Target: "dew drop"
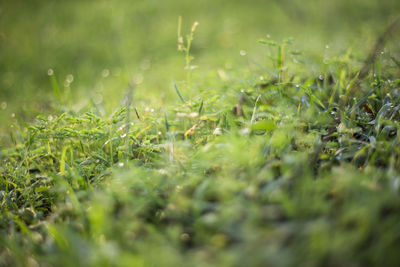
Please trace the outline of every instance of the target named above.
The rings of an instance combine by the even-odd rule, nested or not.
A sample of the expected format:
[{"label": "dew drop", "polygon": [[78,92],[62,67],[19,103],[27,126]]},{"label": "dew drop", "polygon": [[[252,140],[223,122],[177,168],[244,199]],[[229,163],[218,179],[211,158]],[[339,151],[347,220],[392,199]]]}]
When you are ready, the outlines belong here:
[{"label": "dew drop", "polygon": [[102,77],[106,78],[107,77],[111,74],[110,73],[109,69],[103,69],[102,73]]},{"label": "dew drop", "polygon": [[194,118],[199,116],[199,113],[197,112],[193,112],[189,114],[189,117]]},{"label": "dew drop", "polygon": [[240,50],[240,55],[242,56],[244,56],[248,53],[244,50]]},{"label": "dew drop", "polygon": [[66,78],[66,82],[71,83],[73,82],[74,78],[72,74],[68,74]]},{"label": "dew drop", "polygon": [[142,70],[146,70],[150,68],[151,67],[151,63],[149,59],[146,59],[142,61],[140,65],[140,67]]},{"label": "dew drop", "polygon": [[221,135],[222,133],[222,132],[221,128],[218,127],[216,128],[215,129],[213,132],[214,135]]},{"label": "dew drop", "polygon": [[241,134],[246,135],[250,133],[250,129],[247,127],[245,128],[243,128],[240,132]]},{"label": "dew drop", "polygon": [[141,84],[142,83],[144,79],[143,75],[139,73],[140,74],[135,75],[133,78],[133,82],[138,85],[139,84]]},{"label": "dew drop", "polygon": [[103,97],[102,95],[98,93],[99,94],[95,94],[93,98],[93,102],[97,105],[101,104],[103,101]]}]

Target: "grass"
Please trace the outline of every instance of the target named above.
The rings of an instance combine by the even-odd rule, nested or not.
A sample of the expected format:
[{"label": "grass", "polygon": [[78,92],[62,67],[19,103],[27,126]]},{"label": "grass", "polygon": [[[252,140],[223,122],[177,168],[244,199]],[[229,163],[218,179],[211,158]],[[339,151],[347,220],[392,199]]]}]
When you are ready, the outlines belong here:
[{"label": "grass", "polygon": [[[308,57],[319,59],[325,55],[339,55],[352,46],[356,57],[365,58],[378,34],[392,20],[400,6],[397,0],[385,0],[383,5],[379,0],[356,1],[351,3],[341,0],[327,3],[314,0],[301,1],[293,0],[290,5],[285,1],[250,1],[239,0],[235,2],[204,0],[197,1],[173,0],[169,3],[152,0],[142,3],[137,1],[115,0],[95,2],[87,1],[79,4],[75,2],[55,2],[40,4],[17,0],[1,3],[2,15],[0,19],[1,34],[0,75],[0,112],[1,142],[7,142],[6,131],[13,122],[12,114],[25,121],[31,121],[38,115],[51,113],[54,98],[47,74],[49,69],[53,69],[61,90],[66,86],[71,92],[71,102],[76,112],[91,102],[101,103],[104,109],[103,115],[109,115],[119,103],[127,85],[134,79],[139,82],[135,100],[143,104],[157,106],[172,104],[175,99],[172,90],[168,90],[172,79],[182,81],[186,79],[186,72],[182,70],[186,59],[176,52],[176,40],[177,18],[181,15],[183,22],[182,33],[189,33],[192,23],[197,20],[201,23],[191,50],[196,58],[193,64],[199,67],[192,77],[194,89],[191,96],[196,95],[198,85],[203,84],[204,77],[213,75],[217,69],[243,70],[248,57],[264,66],[263,49],[255,41],[269,34],[277,41],[292,36],[297,41],[297,49],[304,51]],[[246,57],[239,56],[241,49],[248,52]],[[248,64],[252,71],[258,69],[254,64]],[[323,49],[328,44],[330,49]]]},{"label": "grass", "polygon": [[[190,67],[194,56],[198,57],[193,46],[199,38],[192,26],[184,44],[178,29],[178,44],[182,45],[183,54],[179,74],[173,68],[170,75],[183,77],[167,87],[172,100],[143,101],[140,83],[131,82],[110,113],[104,102],[92,100],[77,109],[68,86],[63,86],[54,70],[48,72],[53,91],[51,107],[32,122],[14,122],[7,143],[0,151],[0,266],[296,266],[395,266],[399,265],[400,179],[399,135],[400,131],[400,84],[399,51],[388,43],[383,53],[368,67],[369,73],[359,76],[368,53],[348,49],[337,54],[327,53],[313,59],[301,50],[291,38],[280,42],[267,37],[256,42],[257,61],[253,63],[252,50],[243,51],[240,61],[245,66],[219,67],[211,75]],[[203,24],[200,20],[199,33]]]}]

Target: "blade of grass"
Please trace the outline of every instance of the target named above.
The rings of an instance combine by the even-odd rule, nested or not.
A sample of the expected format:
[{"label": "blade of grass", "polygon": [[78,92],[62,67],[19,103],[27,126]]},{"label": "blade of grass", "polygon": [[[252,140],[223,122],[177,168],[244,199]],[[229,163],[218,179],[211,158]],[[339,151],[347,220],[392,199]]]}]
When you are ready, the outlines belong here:
[{"label": "blade of grass", "polygon": [[178,87],[175,81],[174,82],[174,87],[176,92],[180,99],[183,103],[186,103],[183,97],[180,92]]}]

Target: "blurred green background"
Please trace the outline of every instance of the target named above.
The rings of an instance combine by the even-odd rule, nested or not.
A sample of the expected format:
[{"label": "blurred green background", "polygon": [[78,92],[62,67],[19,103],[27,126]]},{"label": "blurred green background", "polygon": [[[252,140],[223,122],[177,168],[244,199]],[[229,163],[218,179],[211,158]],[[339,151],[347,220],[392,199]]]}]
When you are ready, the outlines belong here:
[{"label": "blurred green background", "polygon": [[[175,97],[171,80],[184,80],[184,57],[176,49],[178,16],[183,17],[183,32],[187,33],[195,20],[200,22],[191,53],[196,57],[194,64],[200,67],[195,71],[194,84],[205,85],[204,80],[217,75],[217,69],[248,69],[253,61],[261,63],[265,62],[264,47],[258,44],[257,40],[269,35],[274,41],[293,36],[297,47],[317,63],[325,53],[334,53],[352,48],[361,58],[366,56],[380,32],[389,24],[400,10],[400,0],[336,0],[332,1],[300,0],[243,0],[227,1],[205,0],[192,1],[176,0],[158,1],[154,0],[138,1],[119,0],[71,1],[32,0],[28,1],[0,1],[0,128],[4,132],[13,119],[29,120],[40,113],[50,112],[55,101],[48,71],[52,68],[62,91],[67,93],[73,109],[77,111],[89,103],[102,105],[105,114],[116,107],[122,98],[127,86],[133,80],[136,84],[135,101],[163,105]],[[247,52],[246,57],[240,56],[241,49]]]}]

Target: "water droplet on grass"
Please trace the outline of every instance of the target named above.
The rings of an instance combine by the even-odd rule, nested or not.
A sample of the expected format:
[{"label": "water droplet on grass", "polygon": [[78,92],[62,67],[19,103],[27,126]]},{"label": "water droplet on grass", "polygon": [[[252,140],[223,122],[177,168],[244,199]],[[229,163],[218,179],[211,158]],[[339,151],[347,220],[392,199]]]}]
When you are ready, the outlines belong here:
[{"label": "water droplet on grass", "polygon": [[47,73],[48,73],[49,76],[52,76],[54,73],[53,69],[50,68]]},{"label": "water droplet on grass", "polygon": [[250,133],[250,129],[247,127],[242,129],[241,128],[240,132],[242,135],[246,135]]},{"label": "water droplet on grass", "polygon": [[138,74],[133,77],[133,82],[138,85],[139,84],[141,84],[143,82],[144,78],[142,74]]},{"label": "water droplet on grass", "polygon": [[217,127],[217,129],[216,127],[213,133],[215,135],[221,135],[222,133],[222,132],[221,128]]},{"label": "water droplet on grass", "polygon": [[101,104],[103,101],[103,96],[100,94],[95,94],[93,98],[93,102],[97,105]]},{"label": "water droplet on grass", "polygon": [[71,83],[73,82],[74,78],[72,74],[68,74],[66,78],[66,82]]},{"label": "water droplet on grass", "polygon": [[244,50],[240,50],[240,55],[242,56],[244,56],[248,53]]},{"label": "water droplet on grass", "polygon": [[104,69],[102,72],[102,76],[105,78],[109,76],[110,72],[109,69]]},{"label": "water droplet on grass", "polygon": [[146,70],[150,68],[151,67],[151,63],[149,59],[146,59],[142,61],[140,65],[140,67],[142,70]]}]

